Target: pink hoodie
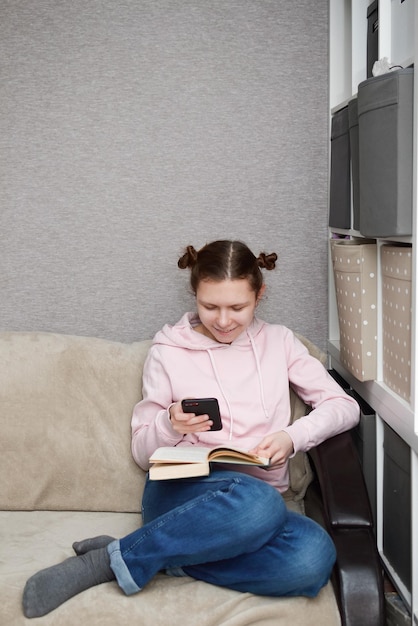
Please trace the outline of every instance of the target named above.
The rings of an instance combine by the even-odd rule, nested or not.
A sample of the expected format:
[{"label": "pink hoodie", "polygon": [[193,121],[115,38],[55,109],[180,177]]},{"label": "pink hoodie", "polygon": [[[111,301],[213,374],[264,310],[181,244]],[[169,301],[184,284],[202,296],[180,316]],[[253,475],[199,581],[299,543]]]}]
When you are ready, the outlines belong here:
[{"label": "pink hoodie", "polygon": [[[210,447],[223,444],[252,449],[268,434],[283,430],[289,434],[293,441],[295,453],[300,450],[306,451],[328,438],[351,428],[359,421],[359,409],[357,403],[341,389],[319,361],[310,355],[305,347],[287,327],[267,323],[255,318],[249,328],[230,344],[219,343],[192,329],[200,322],[196,314],[186,313],[175,326],[166,325],[156,335],[145,363],[143,377],[143,399],[135,406],[132,419],[132,451],[135,461],[146,471],[149,467],[149,457],[159,446],[198,445]],[[171,426],[168,409],[173,403],[187,397],[218,397],[223,425],[223,430],[180,436]],[[244,470],[261,478],[284,492],[288,486],[288,466],[268,471],[256,467]],[[300,397],[315,410],[289,426],[290,415],[289,382]]]}]

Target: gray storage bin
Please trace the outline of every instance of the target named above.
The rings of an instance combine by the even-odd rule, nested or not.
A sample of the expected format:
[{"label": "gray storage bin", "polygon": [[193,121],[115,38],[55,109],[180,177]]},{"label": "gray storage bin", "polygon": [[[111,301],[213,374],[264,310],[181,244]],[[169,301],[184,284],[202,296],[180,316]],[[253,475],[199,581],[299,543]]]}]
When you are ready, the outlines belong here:
[{"label": "gray storage bin", "polygon": [[349,138],[348,107],[345,107],[333,115],[331,123],[331,157],[330,188],[329,227],[347,229],[351,227],[351,206],[350,173],[350,149]]},{"label": "gray storage bin", "polygon": [[383,552],[407,589],[411,590],[412,573],[411,568],[411,487],[410,448],[395,431],[385,424],[384,429],[384,457],[383,512]]},{"label": "gray storage bin", "polygon": [[361,82],[358,88],[360,191],[360,232],[368,237],[410,236],[412,232],[412,171],[413,149],[413,68],[390,72]]},{"label": "gray storage bin", "polygon": [[351,171],[352,195],[353,219],[353,229],[358,231],[360,228],[360,200],[359,177],[359,136],[358,113],[358,100],[357,97],[348,102],[349,133],[350,145]]}]

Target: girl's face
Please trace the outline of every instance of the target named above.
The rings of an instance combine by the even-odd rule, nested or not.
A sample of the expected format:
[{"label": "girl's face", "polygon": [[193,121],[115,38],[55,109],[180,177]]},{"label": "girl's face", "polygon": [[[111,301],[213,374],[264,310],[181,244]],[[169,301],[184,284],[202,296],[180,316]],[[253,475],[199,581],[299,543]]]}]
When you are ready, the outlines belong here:
[{"label": "girl's face", "polygon": [[263,286],[258,295],[253,291],[248,280],[244,279],[215,281],[207,279],[200,281],[196,293],[197,311],[203,327],[202,331],[206,335],[221,343],[232,343],[252,322],[258,300],[262,296],[265,287]]}]

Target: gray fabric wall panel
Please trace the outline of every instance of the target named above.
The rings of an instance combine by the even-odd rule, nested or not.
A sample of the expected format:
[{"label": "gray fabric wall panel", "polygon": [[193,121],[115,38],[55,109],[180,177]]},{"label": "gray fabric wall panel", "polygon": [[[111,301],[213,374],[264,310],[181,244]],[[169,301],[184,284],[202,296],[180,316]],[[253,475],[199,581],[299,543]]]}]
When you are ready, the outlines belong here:
[{"label": "gray fabric wall panel", "polygon": [[215,238],[242,238],[258,253],[262,249],[279,252],[278,270],[266,274],[268,293],[259,313],[266,319],[284,323],[324,347],[327,333],[327,182],[328,160],[327,67],[328,29],[327,0],[290,2],[283,0],[73,0],[0,0],[0,148],[2,161],[0,187],[0,325],[1,329],[39,330],[101,336],[124,341],[151,336],[166,321],[174,322],[192,302],[188,292],[188,274],[177,269],[176,260],[187,243],[198,247]]}]

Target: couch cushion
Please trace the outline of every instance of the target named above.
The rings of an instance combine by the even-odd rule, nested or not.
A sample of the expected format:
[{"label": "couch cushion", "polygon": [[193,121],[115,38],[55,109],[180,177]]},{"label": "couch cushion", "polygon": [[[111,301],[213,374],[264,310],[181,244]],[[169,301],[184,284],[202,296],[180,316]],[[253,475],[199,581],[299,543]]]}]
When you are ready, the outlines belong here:
[{"label": "couch cushion", "polygon": [[141,397],[142,386],[141,381],[143,364],[150,341],[127,344],[100,339],[47,333],[12,333],[0,333],[0,476],[0,509],[15,509],[117,511],[139,511],[144,479],[144,474],[132,460],[130,449],[132,407]]},{"label": "couch cushion", "polygon": [[0,512],[0,536],[8,538],[0,545],[0,624],[17,626],[42,624],[42,626],[73,626],[77,624],[108,626],[124,626],[129,623],[138,626],[194,626],[198,624],[202,626],[289,626],[340,626],[340,619],[331,585],[327,585],[315,599],[301,598],[269,598],[228,590],[188,578],[172,578],[159,573],[139,594],[127,598],[114,582],[98,586],[76,596],[45,617],[31,620],[24,618],[21,608],[21,598],[24,584],[28,577],[40,569],[55,564],[73,554],[70,546],[73,541],[98,534],[124,535],[135,529],[140,523],[140,518],[137,514],[66,512],[7,512]]}]

